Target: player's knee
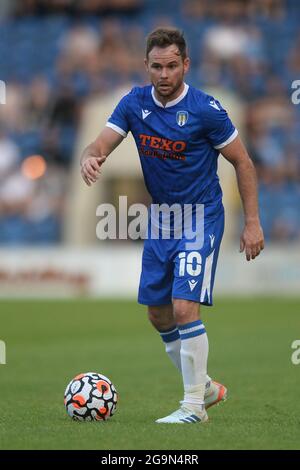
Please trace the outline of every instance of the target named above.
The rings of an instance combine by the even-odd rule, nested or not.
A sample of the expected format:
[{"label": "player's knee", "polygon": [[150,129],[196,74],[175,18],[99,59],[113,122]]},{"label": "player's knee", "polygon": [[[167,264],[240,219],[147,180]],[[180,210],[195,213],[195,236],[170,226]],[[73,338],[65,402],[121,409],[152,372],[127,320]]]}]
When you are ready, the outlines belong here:
[{"label": "player's knee", "polygon": [[177,324],[183,324],[191,322],[199,319],[200,317],[200,304],[196,302],[187,300],[179,299],[175,299],[173,304],[174,310],[174,316]]},{"label": "player's knee", "polygon": [[172,328],[175,324],[175,320],[174,320],[172,308],[154,307],[148,307],[148,315],[149,319],[152,324],[157,330],[162,331]]}]

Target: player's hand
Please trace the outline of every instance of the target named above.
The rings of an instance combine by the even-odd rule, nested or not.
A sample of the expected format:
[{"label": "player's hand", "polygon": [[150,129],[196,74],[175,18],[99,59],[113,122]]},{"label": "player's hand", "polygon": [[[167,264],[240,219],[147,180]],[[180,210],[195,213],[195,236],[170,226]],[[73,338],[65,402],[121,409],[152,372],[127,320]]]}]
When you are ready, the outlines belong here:
[{"label": "player's hand", "polygon": [[263,231],[261,227],[259,222],[251,222],[246,224],[240,239],[240,252],[243,252],[245,250],[246,259],[249,261],[256,258],[264,248],[264,238]]},{"label": "player's hand", "polygon": [[103,156],[99,157],[90,157],[88,158],[82,163],[81,168],[81,174],[83,179],[88,186],[91,186],[91,184],[96,182],[98,179],[101,173],[100,169],[102,165],[105,161],[106,160],[106,156]]}]

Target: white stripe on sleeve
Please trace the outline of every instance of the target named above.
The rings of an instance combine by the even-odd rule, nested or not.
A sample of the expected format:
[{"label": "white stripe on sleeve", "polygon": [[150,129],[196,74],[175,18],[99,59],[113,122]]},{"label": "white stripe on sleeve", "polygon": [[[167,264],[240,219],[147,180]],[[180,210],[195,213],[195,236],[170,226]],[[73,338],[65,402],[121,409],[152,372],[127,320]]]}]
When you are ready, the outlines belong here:
[{"label": "white stripe on sleeve", "polygon": [[106,125],[106,127],[108,127],[112,129],[125,138],[126,136],[127,138],[127,133],[122,129],[116,125],[110,122],[107,122]]},{"label": "white stripe on sleeve", "polygon": [[238,133],[237,129],[235,129],[231,136],[224,142],[218,145],[214,146],[215,149],[220,149],[224,147],[230,143],[237,137]]}]

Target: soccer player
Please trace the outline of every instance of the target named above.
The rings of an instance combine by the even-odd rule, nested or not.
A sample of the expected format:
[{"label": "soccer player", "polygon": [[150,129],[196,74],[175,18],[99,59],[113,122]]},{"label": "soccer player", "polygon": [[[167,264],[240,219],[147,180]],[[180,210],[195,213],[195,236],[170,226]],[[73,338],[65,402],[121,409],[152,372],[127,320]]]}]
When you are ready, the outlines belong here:
[{"label": "soccer player", "polygon": [[[220,153],[234,166],[243,206],[245,223],[240,240],[240,252],[244,251],[248,261],[257,257],[264,246],[264,238],[259,218],[255,169],[237,131],[218,100],[183,82],[190,63],[183,34],[176,29],[160,28],[148,35],[145,64],[152,85],[141,87],[134,87],[118,104],[98,138],[84,150],[81,160],[81,175],[88,186],[97,181],[101,167],[107,157],[131,131],[137,145],[146,186],[155,204],[182,207],[186,204],[192,205],[192,220],[197,217],[197,208],[202,207],[202,241],[188,249],[186,232],[180,237],[174,237],[176,226],[170,227],[168,238],[148,236],[144,244],[138,302],[148,306],[149,319],[161,335],[167,354],[182,374],[184,390],[184,397],[178,410],[163,418],[158,419],[156,423],[189,423],[204,422],[208,419],[206,408],[226,398],[227,391],[224,386],[211,380],[207,373],[208,343],[206,330],[200,316],[200,304],[212,306],[214,279],[218,255],[224,227],[224,211],[222,203],[222,194],[217,173],[217,160]],[[153,219],[160,230],[164,228],[160,219]],[[180,219],[172,218],[174,225]]]}]

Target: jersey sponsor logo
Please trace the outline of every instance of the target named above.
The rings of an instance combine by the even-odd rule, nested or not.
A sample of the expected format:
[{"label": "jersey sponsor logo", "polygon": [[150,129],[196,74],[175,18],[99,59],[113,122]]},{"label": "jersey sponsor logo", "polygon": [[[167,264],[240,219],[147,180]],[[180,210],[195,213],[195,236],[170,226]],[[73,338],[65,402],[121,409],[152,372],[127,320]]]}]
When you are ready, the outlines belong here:
[{"label": "jersey sponsor logo", "polygon": [[189,116],[187,111],[178,111],[176,115],[176,119],[177,123],[180,127],[184,126],[187,122],[188,120],[188,116]]},{"label": "jersey sponsor logo", "polygon": [[140,140],[142,146],[148,146],[155,149],[158,149],[166,151],[175,152],[181,152],[185,150],[186,148],[186,142],[182,141],[174,141],[164,138],[153,136],[142,134],[139,134]]},{"label": "jersey sponsor logo", "polygon": [[193,279],[194,280],[188,280],[189,286],[191,291],[193,291],[193,289],[194,289],[198,282],[199,281],[197,281]]},{"label": "jersey sponsor logo", "polygon": [[216,109],[216,110],[220,111],[220,107],[218,105],[215,101],[216,100],[210,100],[209,105]]},{"label": "jersey sponsor logo", "polygon": [[147,116],[148,116],[150,115],[152,111],[147,110],[143,110],[142,108],[142,114],[143,120],[147,118]]}]

